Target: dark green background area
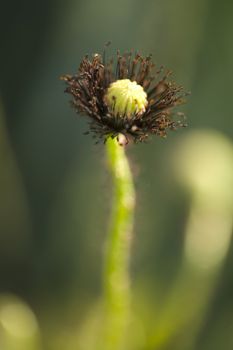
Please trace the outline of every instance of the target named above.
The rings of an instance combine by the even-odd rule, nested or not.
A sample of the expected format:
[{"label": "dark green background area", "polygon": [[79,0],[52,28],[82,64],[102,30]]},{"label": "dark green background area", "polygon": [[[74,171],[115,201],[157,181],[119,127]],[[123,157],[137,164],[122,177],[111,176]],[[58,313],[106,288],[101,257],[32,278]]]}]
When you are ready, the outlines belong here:
[{"label": "dark green background area", "polygon": [[[233,119],[232,115],[233,57],[233,2],[229,0],[150,0],[146,1],[132,0],[75,0],[61,1],[43,0],[39,1],[1,1],[0,20],[0,245],[0,295],[15,295],[27,303],[36,315],[41,331],[42,349],[75,349],[75,339],[80,336],[84,321],[101,297],[101,277],[105,237],[111,205],[111,182],[106,163],[104,145],[95,145],[91,137],[82,135],[88,127],[85,117],[79,118],[69,106],[69,97],[63,93],[64,85],[59,76],[76,71],[83,56],[87,53],[102,52],[105,43],[111,39],[110,56],[118,50],[136,49],[145,55],[152,53],[155,63],[174,70],[174,79],[192,93],[183,109],[188,118],[189,127],[170,134],[166,140],[155,137],[146,144],[127,147],[135,177],[137,200],[135,235],[132,250],[132,286],[141,322],[145,324],[141,345],[135,341],[130,349],[229,350],[233,349],[233,286],[232,277],[233,257],[231,245],[216,278],[203,308],[192,317],[192,302],[182,303],[188,290],[189,283],[196,287],[196,293],[201,299],[202,293],[199,277],[185,272],[184,288],[174,298],[178,313],[188,317],[181,329],[175,330],[169,339],[170,327],[166,332],[168,339],[157,343],[150,340],[156,332],[156,316],[154,331],[151,323],[160,303],[178,279],[183,259],[185,229],[191,205],[189,190],[177,183],[171,170],[171,157],[178,144],[188,135],[196,130],[217,130],[231,143],[233,135]],[[58,347],[54,339],[59,331],[64,339]],[[199,314],[201,321],[197,331],[192,332],[199,320]],[[66,336],[74,331],[75,336]],[[85,349],[80,344],[76,349]]]}]

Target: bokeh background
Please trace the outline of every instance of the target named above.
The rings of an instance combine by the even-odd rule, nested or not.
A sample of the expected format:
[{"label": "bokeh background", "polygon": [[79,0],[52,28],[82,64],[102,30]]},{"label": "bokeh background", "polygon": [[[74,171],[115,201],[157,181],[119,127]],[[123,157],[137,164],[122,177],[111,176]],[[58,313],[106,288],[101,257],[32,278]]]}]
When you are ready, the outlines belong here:
[{"label": "bokeh background", "polygon": [[134,173],[137,192],[137,205],[131,269],[133,298],[133,316],[128,337],[128,349],[137,350],[233,350],[233,262],[232,239],[233,177],[233,120],[232,116],[233,56],[233,2],[229,0],[97,0],[61,0],[21,1],[1,1],[0,26],[0,296],[0,350],[95,350],[101,310],[103,255],[111,202],[111,180],[107,170],[104,145],[95,145],[91,137],[82,135],[87,129],[86,119],[78,117],[68,105],[69,97],[63,94],[64,86],[59,79],[59,75],[75,72],[82,57],[87,53],[101,52],[107,40],[113,41],[108,53],[113,55],[116,49],[124,50],[135,49],[146,55],[152,52],[155,63],[173,69],[175,80],[193,93],[183,110],[188,117],[189,128],[169,134],[166,140],[154,137],[148,144],[127,147]]}]

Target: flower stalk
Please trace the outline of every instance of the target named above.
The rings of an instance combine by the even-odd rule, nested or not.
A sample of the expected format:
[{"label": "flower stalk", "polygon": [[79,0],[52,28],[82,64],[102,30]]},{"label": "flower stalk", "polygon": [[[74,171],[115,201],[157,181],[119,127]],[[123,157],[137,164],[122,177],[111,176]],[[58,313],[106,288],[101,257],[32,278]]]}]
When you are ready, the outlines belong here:
[{"label": "flower stalk", "polygon": [[103,349],[119,350],[124,348],[125,335],[130,317],[130,281],[129,272],[130,250],[133,226],[133,222],[135,202],[135,193],[132,175],[128,161],[125,152],[125,148],[120,146],[116,138],[109,138],[106,143],[107,156],[110,169],[112,174],[114,193],[110,228],[107,238],[106,256],[104,274],[105,309],[106,313],[105,331]]}]

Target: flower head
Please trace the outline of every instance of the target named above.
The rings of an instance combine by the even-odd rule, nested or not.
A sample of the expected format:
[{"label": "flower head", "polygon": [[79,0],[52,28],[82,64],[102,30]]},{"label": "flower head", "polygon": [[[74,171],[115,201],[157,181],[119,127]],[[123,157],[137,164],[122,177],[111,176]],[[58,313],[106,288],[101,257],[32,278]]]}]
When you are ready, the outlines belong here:
[{"label": "flower head", "polygon": [[124,143],[119,141],[120,144],[126,144],[131,138],[136,142],[141,142],[146,140],[150,134],[154,134],[164,137],[167,135],[167,130],[173,130],[177,128],[186,126],[184,122],[184,115],[181,113],[173,113],[174,107],[184,103],[184,98],[187,94],[182,92],[183,88],[175,83],[169,80],[170,71],[166,72],[162,77],[163,66],[152,75],[155,66],[151,61],[151,56],[143,57],[139,54],[125,53],[122,56],[118,51],[115,68],[113,59],[106,61],[104,51],[104,55],[94,54],[91,59],[86,55],[81,63],[77,74],[71,75],[65,75],[60,78],[67,83],[66,92],[72,95],[72,104],[78,113],[82,113],[90,117],[90,129],[97,137],[106,141],[108,137],[116,137]]}]

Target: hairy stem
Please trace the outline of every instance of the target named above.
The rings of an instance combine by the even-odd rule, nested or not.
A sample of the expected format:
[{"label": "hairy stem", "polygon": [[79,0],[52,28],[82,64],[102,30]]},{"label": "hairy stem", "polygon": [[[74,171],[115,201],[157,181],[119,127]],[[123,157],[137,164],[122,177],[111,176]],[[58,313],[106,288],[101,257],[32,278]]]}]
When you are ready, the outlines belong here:
[{"label": "hairy stem", "polygon": [[135,193],[132,175],[126,155],[124,147],[120,146],[116,139],[109,138],[106,145],[109,165],[112,173],[114,193],[112,211],[111,223],[107,239],[105,267],[104,274],[104,280],[106,312],[105,334],[103,348],[107,350],[118,350],[124,348],[124,342],[130,315],[130,281],[129,270],[130,250],[132,235],[134,210],[135,204]]}]

